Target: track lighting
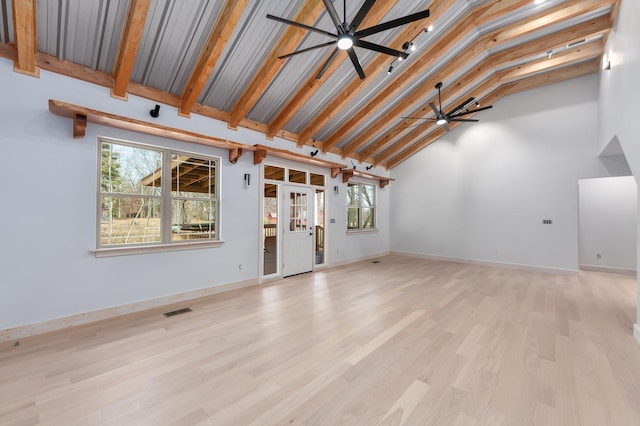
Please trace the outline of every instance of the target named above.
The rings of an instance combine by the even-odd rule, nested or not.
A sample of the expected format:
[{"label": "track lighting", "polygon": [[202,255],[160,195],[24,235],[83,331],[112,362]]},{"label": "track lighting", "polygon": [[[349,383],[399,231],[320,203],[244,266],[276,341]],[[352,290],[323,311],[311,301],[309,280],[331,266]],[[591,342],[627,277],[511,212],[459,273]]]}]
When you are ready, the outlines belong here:
[{"label": "track lighting", "polygon": [[366,167],[366,170],[369,170],[375,166],[372,165],[370,165]]},{"label": "track lighting", "polygon": [[151,117],[155,118],[159,117],[159,115],[160,105],[156,104],[154,108],[155,109],[150,110],[150,113]]},{"label": "track lighting", "polygon": [[393,66],[391,64],[388,70],[388,74],[391,74],[393,70]]},{"label": "track lighting", "polygon": [[317,149],[314,151],[310,152],[311,157],[315,157],[318,154],[319,150]]},{"label": "track lighting", "polygon": [[480,107],[480,103],[477,101],[476,100],[475,105],[476,107]]},{"label": "track lighting", "polygon": [[547,55],[550,60],[554,52],[552,51],[554,50],[550,50],[546,52]]},{"label": "track lighting", "polygon": [[433,25],[428,26],[427,29],[426,27],[424,31],[427,32],[432,32],[433,30]]}]

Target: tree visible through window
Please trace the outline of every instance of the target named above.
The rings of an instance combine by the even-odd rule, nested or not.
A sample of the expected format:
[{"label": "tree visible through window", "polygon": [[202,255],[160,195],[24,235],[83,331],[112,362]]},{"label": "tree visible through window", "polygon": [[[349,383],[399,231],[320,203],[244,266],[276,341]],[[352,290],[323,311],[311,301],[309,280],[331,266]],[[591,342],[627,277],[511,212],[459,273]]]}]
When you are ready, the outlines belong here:
[{"label": "tree visible through window", "polygon": [[103,140],[100,144],[100,180],[99,211],[100,231],[98,247],[142,245],[169,243],[174,241],[203,240],[217,240],[216,231],[218,213],[217,182],[218,159],[197,155],[174,152],[170,150]]},{"label": "tree visible through window", "polygon": [[356,230],[375,229],[375,186],[366,184],[356,183],[349,183],[347,189],[347,230]]}]

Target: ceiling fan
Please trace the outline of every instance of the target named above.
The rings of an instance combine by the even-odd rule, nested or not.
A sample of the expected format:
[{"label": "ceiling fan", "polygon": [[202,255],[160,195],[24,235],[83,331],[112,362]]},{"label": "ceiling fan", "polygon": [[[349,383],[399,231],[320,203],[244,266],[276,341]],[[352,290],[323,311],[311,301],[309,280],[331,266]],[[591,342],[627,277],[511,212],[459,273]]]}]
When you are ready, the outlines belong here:
[{"label": "ceiling fan", "polygon": [[334,33],[283,18],[267,14],[267,18],[290,25],[295,26],[331,37],[333,40],[278,57],[284,59],[305,52],[337,44],[329,58],[325,61],[315,79],[321,78],[340,50],[346,50],[353,64],[356,71],[361,79],[365,79],[365,74],[353,48],[354,46],[405,59],[409,57],[407,53],[363,40],[361,38],[429,17],[429,10],[412,14],[364,29],[357,30],[360,25],[374,4],[377,0],[366,0],[350,24],[346,20],[346,0],[343,1],[344,17],[342,23],[331,0],[323,0],[326,9],[338,32]]},{"label": "ceiling fan", "polygon": [[445,114],[442,109],[441,94],[442,82],[438,82],[435,87],[438,91],[438,97],[439,107],[438,109],[432,101],[429,105],[435,113],[435,117],[415,117],[409,116],[400,118],[407,119],[412,119],[429,120],[435,122],[439,125],[443,126],[447,132],[450,130],[448,123],[453,122],[478,122],[478,119],[471,119],[459,118],[463,116],[492,108],[493,106],[491,105],[479,108],[479,105],[476,101],[476,109],[464,108],[476,99],[472,97],[467,99],[462,103],[457,106],[448,113]]}]

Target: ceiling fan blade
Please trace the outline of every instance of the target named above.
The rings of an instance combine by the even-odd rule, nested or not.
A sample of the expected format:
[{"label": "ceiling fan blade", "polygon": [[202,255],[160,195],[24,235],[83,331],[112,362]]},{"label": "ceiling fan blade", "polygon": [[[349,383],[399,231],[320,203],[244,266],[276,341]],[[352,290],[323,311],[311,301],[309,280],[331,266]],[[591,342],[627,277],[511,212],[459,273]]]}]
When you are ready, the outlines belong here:
[{"label": "ceiling fan blade", "polygon": [[350,26],[349,29],[350,32],[354,32],[361,23],[368,13],[374,4],[376,0],[366,0],[365,2],[357,13]]},{"label": "ceiling fan blade", "polygon": [[315,78],[319,79],[323,76],[326,71],[328,67],[333,61],[337,55],[339,51],[340,50],[336,47],[328,58],[324,63]]},{"label": "ceiling fan blade", "polygon": [[318,45],[312,46],[308,48],[303,49],[284,55],[277,57],[280,59],[285,59],[298,54],[313,50],[320,48],[326,47],[328,46],[336,43],[336,41],[331,41],[329,42],[323,43]]},{"label": "ceiling fan blade", "polygon": [[434,112],[437,118],[441,118],[441,114],[439,110],[436,107],[434,103],[429,103],[430,106]]},{"label": "ceiling fan blade", "polygon": [[354,39],[353,42],[354,46],[356,46],[371,50],[382,53],[392,56],[397,57],[401,57],[405,60],[408,56],[407,53],[376,44],[365,41],[364,40]]},{"label": "ceiling fan blade", "polygon": [[422,120],[436,120],[432,117],[424,117],[406,116],[402,116],[401,119],[405,119]]},{"label": "ceiling fan blade", "polygon": [[462,116],[474,113],[481,111],[486,110],[493,108],[492,104],[488,106],[479,108],[472,110],[467,110],[463,112],[458,113],[451,115],[450,114],[450,118],[453,118]]},{"label": "ceiling fan blade", "polygon": [[365,74],[360,64],[356,54],[353,48],[349,48],[347,51],[352,62],[361,80],[365,78]]},{"label": "ceiling fan blade", "polygon": [[427,10],[409,15],[370,27],[354,33],[354,37],[363,37],[387,30],[413,22],[422,19],[426,18],[430,16],[428,8]]},{"label": "ceiling fan blade", "polygon": [[470,97],[462,103],[457,106],[446,115],[450,117],[460,110],[466,105],[467,105],[475,99],[472,97]]},{"label": "ceiling fan blade", "polygon": [[290,25],[296,26],[304,29],[322,34],[332,37],[337,38],[339,35],[324,30],[313,27],[294,21],[268,14],[267,14],[266,18],[273,20]]},{"label": "ceiling fan blade", "polygon": [[339,34],[343,34],[344,33],[344,29],[342,25],[342,23],[336,10],[331,0],[323,0],[326,9]]},{"label": "ceiling fan blade", "polygon": [[479,122],[479,120],[477,119],[467,119],[457,118],[453,118],[448,121],[453,122]]},{"label": "ceiling fan blade", "polygon": [[311,50],[319,49],[323,47],[331,46],[332,44],[336,44],[336,41],[328,41],[328,42],[309,47],[305,49],[299,50],[294,51],[296,52],[287,53],[286,55],[278,56],[278,59],[285,59],[298,54],[301,53],[307,52]]}]

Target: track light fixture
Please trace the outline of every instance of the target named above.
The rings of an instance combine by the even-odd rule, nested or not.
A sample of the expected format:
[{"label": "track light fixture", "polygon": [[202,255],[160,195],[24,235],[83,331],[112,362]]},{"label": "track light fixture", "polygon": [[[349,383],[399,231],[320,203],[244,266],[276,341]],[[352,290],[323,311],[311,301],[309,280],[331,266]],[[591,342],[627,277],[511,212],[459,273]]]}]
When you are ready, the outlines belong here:
[{"label": "track light fixture", "polygon": [[310,152],[311,157],[315,157],[318,154],[319,150],[317,149],[314,151]]},{"label": "track light fixture", "polygon": [[366,170],[369,170],[373,168],[375,166],[372,165],[370,165],[366,167]]},{"label": "track light fixture", "polygon": [[150,113],[151,117],[155,118],[159,117],[159,115],[160,105],[156,104],[154,108],[155,109],[150,110]]},{"label": "track light fixture", "polygon": [[390,65],[389,69],[388,70],[388,74],[391,74],[393,70],[393,65]]}]

